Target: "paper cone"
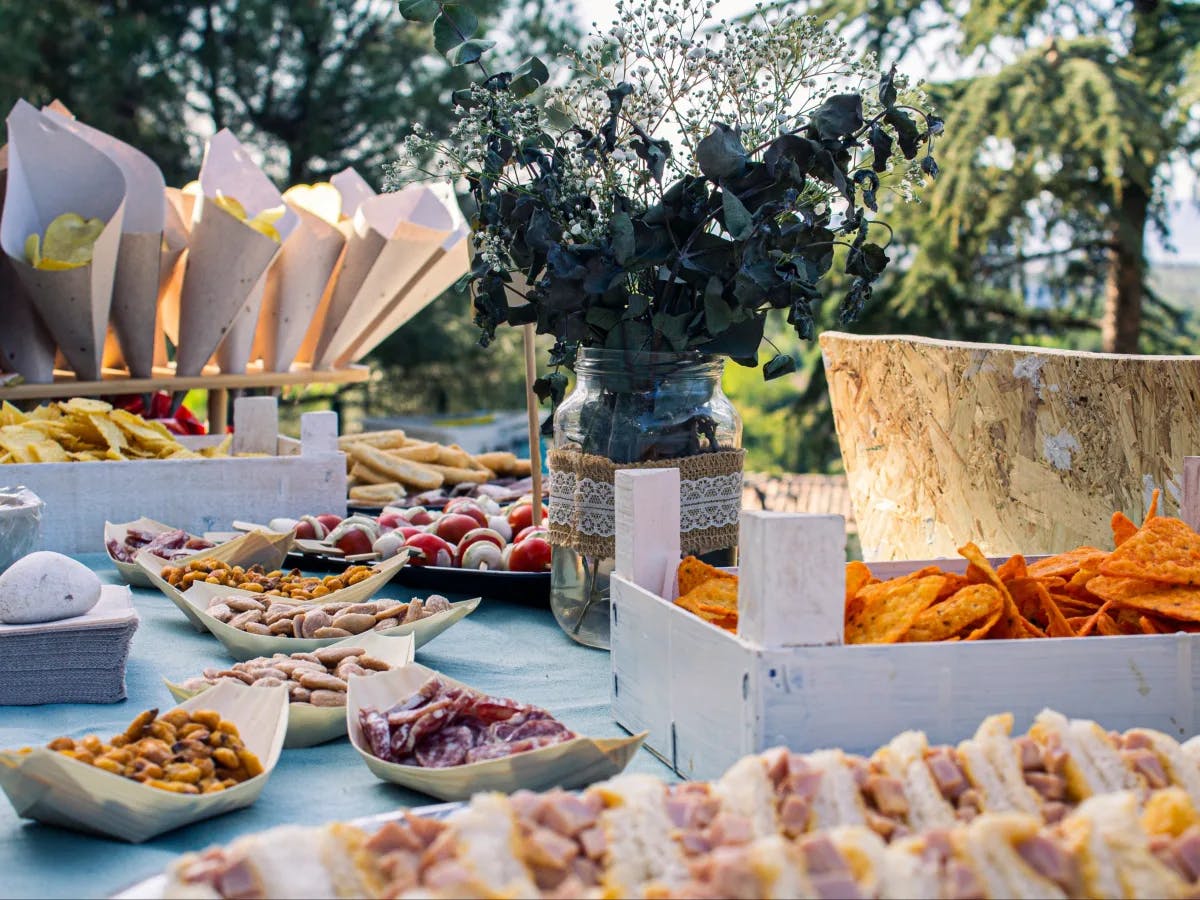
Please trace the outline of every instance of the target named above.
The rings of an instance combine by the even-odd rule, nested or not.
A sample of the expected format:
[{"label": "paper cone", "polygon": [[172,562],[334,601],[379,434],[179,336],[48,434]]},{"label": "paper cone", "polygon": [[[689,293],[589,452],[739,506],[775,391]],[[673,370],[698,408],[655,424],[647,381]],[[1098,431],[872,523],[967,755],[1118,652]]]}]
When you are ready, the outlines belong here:
[{"label": "paper cone", "polygon": [[332,293],[331,279],[345,246],[345,236],[337,227],[298,207],[291,205],[301,222],[284,244],[279,257],[269,272],[256,339],[257,354],[264,362],[265,370],[273,372],[287,372],[294,361],[308,329],[324,298]]},{"label": "paper cone", "polygon": [[[230,564],[247,567],[257,564],[269,571],[279,568],[294,544],[294,534],[254,531],[221,543],[214,547],[196,551],[187,555],[215,558]],[[115,540],[122,545],[129,531],[135,529],[154,535],[176,530],[171,526],[143,517],[133,522],[118,524],[106,522],[104,529],[105,547],[111,561],[126,583],[133,586],[152,588],[156,586],[137,562],[125,562],[115,559],[108,550],[108,541]],[[182,557],[165,564],[178,565],[189,557]]]},{"label": "paper cone", "polygon": [[52,121],[82,138],[121,168],[126,184],[125,212],[113,288],[111,320],[124,362],[133,377],[148,377],[152,374],[154,331],[151,323],[155,318],[160,277],[165,212],[163,198],[165,183],[160,169],[149,157],[127,144],[73,119],[69,111],[57,101],[43,111]]},{"label": "paper cone", "polygon": [[330,180],[341,196],[342,200],[342,215],[351,220],[364,202],[376,196],[376,193],[361,175],[353,168],[349,167],[334,175]]},{"label": "paper cone", "polygon": [[508,793],[523,789],[541,791],[556,787],[567,789],[581,788],[621,773],[647,737],[645,733],[627,738],[599,739],[580,737],[559,744],[498,759],[439,769],[397,764],[382,760],[371,753],[363,735],[359,717],[359,710],[369,707],[385,710],[414,693],[431,677],[436,676],[449,685],[465,686],[416,663],[370,677],[351,676],[346,711],[347,730],[352,744],[372,772],[380,779],[445,800],[464,800],[479,792],[498,791]]},{"label": "paper cone", "polygon": [[[0,254],[0,370],[19,373],[28,383],[52,383],[54,375],[55,343],[49,331],[37,315],[20,279],[6,254]],[[8,162],[7,146],[0,148],[0,209],[3,209],[6,190]]]},{"label": "paper cone", "polygon": [[450,288],[468,271],[470,264],[468,249],[469,227],[462,225],[446,239],[441,247],[414,276],[391,303],[386,306],[367,326],[363,333],[353,340],[333,364],[339,368],[360,360],[402,326]]},{"label": "paper cone", "polygon": [[[0,243],[37,310],[80,380],[99,380],[124,214],[125,180],[120,168],[103,154],[23,101],[19,101],[7,118],[10,161],[5,207],[0,225]],[[72,211],[86,218],[99,217],[108,223],[93,246],[93,262],[80,268],[60,271],[36,270],[24,259],[24,242],[31,232],[43,233],[55,216]]]},{"label": "paper cone", "polygon": [[178,794],[145,785],[38,746],[27,752],[0,751],[0,784],[19,816],[53,825],[139,843],[176,828],[251,805],[257,800],[279,759],[287,727],[288,699],[283,688],[255,688],[226,682],[179,706],[188,710],[214,710],[237,726],[244,744],[261,762],[265,772],[226,790],[204,795]]},{"label": "paper cone", "polygon": [[[238,200],[251,218],[262,210],[282,205],[282,197],[228,130],[219,131],[209,142],[200,174],[201,193],[193,212],[188,254],[181,291],[177,370],[180,375],[197,375],[232,331],[239,331],[230,350],[223,358],[229,372],[244,372],[262,298],[262,279],[282,245],[213,204],[218,190]],[[289,209],[274,226],[285,241],[299,220]],[[247,358],[238,358],[243,347]],[[247,328],[251,338],[241,336]]]},{"label": "paper cone", "polygon": [[315,363],[318,368],[330,368],[349,346],[441,248],[455,227],[452,215],[441,200],[427,187],[412,185],[397,193],[377,196],[364,202],[355,215],[343,265],[331,299],[321,338],[316,348]]},{"label": "paper cone", "polygon": [[[288,725],[284,748],[310,747],[346,736],[346,722],[345,707],[320,707],[307,703],[291,702],[289,706]],[[332,646],[361,648],[369,655],[384,661],[395,669],[413,662],[416,645],[411,635],[387,636],[374,632],[340,640]],[[169,691],[176,700],[182,702],[213,688],[207,686],[198,690],[190,690],[164,679]]]}]

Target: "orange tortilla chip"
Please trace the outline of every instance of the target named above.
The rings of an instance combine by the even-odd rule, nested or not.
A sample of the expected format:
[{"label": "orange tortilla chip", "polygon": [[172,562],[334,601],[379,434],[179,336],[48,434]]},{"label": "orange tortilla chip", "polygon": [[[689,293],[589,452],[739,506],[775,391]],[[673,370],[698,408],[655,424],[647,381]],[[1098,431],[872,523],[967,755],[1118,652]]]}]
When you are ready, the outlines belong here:
[{"label": "orange tortilla chip", "polygon": [[1001,580],[1007,582],[1017,578],[1022,578],[1028,576],[1027,566],[1026,561],[1022,555],[1017,554],[1011,557],[996,570],[996,573]]},{"label": "orange tortilla chip", "polygon": [[1160,495],[1160,491],[1157,488],[1152,491],[1152,497],[1150,505],[1143,519],[1143,525],[1148,520],[1156,517]]},{"label": "orange tortilla chip", "polygon": [[1106,601],[1095,613],[1076,628],[1077,637],[1087,637],[1097,625],[1100,618],[1106,615],[1112,605],[1112,601]]},{"label": "orange tortilla chip", "polygon": [[947,573],[943,576],[945,579],[945,583],[937,599],[939,603],[948,599],[971,585],[965,576],[952,573]]},{"label": "orange tortilla chip", "polygon": [[1200,536],[1179,519],[1156,516],[1147,520],[1140,530],[1112,553],[1099,567],[1100,573],[1107,576],[1147,579],[1171,584],[1186,585],[1200,585]]},{"label": "orange tortilla chip", "polygon": [[942,576],[930,575],[914,581],[898,579],[863,588],[859,593],[863,605],[847,619],[845,630],[846,643],[894,643],[899,641],[912,626],[917,617],[934,603],[944,581]]},{"label": "orange tortilla chip", "polygon": [[1139,616],[1139,624],[1144,634],[1155,635],[1168,633],[1165,627],[1160,625],[1157,621],[1144,615]]},{"label": "orange tortilla chip", "polygon": [[1200,623],[1200,587],[1172,585],[1142,579],[1105,576],[1094,577],[1088,587],[1105,601],[1102,611],[1111,605],[1152,613],[1168,618]]},{"label": "orange tortilla chip", "polygon": [[852,561],[846,564],[845,575],[845,595],[847,604],[856,596],[858,592],[872,580],[872,573],[865,563],[858,561]]},{"label": "orange tortilla chip", "polygon": [[723,609],[729,612],[736,613],[738,609],[738,582],[725,579],[714,579],[702,583],[685,594],[681,596],[677,602],[682,605],[682,601],[687,601],[694,604],[704,604]]},{"label": "orange tortilla chip", "polygon": [[[981,630],[985,633],[993,626],[1003,612],[1004,602],[1000,592],[990,585],[978,584],[964,587],[947,600],[932,606],[919,614],[903,638],[904,642],[923,642],[944,641]],[[986,622],[986,629],[981,627]]]},{"label": "orange tortilla chip", "polygon": [[1027,574],[1032,577],[1058,577],[1070,580],[1078,572],[1082,563],[1086,560],[1094,558],[1108,556],[1105,552],[1096,548],[1085,546],[1071,551],[1044,559],[1029,565]]},{"label": "orange tortilla chip", "polygon": [[1106,636],[1122,636],[1124,633],[1118,626],[1111,616],[1103,614],[1098,617],[1096,629],[1097,633]]},{"label": "orange tortilla chip", "polygon": [[1025,619],[1044,623],[1045,637],[1075,637],[1074,631],[1068,624],[1065,616],[1041,580],[1033,578],[1012,579],[1007,585],[1009,591]]},{"label": "orange tortilla chip", "polygon": [[703,562],[694,556],[688,556],[680,564],[678,570],[678,591],[680,596],[686,595],[694,589],[705,582],[713,580],[731,580],[736,583],[738,577],[732,573],[724,572]]},{"label": "orange tortilla chip", "polygon": [[1111,525],[1115,547],[1119,547],[1130,538],[1135,535],[1138,529],[1136,525],[1123,513],[1118,511],[1113,514],[1111,521]]},{"label": "orange tortilla chip", "polygon": [[984,579],[999,591],[1004,603],[1004,610],[993,631],[994,636],[1000,638],[1016,638],[1025,636],[1026,631],[1022,623],[1022,617],[1012,597],[1004,583],[997,575],[984,555],[974,543],[968,543],[957,551],[970,562],[968,577],[971,577],[971,569],[975,569]]}]

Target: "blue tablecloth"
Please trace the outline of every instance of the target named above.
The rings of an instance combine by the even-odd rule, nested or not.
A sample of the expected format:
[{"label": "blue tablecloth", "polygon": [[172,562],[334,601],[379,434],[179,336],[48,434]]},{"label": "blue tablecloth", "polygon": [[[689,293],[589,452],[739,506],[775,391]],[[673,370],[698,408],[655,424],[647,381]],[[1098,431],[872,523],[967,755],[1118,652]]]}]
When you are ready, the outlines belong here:
[{"label": "blue tablecloth", "polygon": [[[347,819],[437,801],[376,780],[345,739],[316,747],[285,751],[260,799],[250,808],[189,826],[136,846],[20,820],[6,800],[0,799],[0,897],[103,897],[158,872],[177,854],[284,823],[310,824]],[[599,737],[623,734],[609,714],[609,654],[580,647],[559,630],[549,610],[485,601],[475,613],[417,652],[419,662],[482,690],[545,707],[577,732]],[[174,705],[162,678],[180,681],[228,658],[212,636],[196,632],[172,603],[154,591],[134,590],[134,601],[141,618],[127,668],[128,700],[114,705],[59,705],[36,707],[0,707],[0,746],[10,748],[44,743],[56,736],[96,733],[104,737],[120,732],[141,709]],[[669,769],[643,749],[628,768],[670,779]],[[109,582],[119,581],[103,555],[82,558]],[[392,586],[383,595],[400,596],[404,589]]]}]

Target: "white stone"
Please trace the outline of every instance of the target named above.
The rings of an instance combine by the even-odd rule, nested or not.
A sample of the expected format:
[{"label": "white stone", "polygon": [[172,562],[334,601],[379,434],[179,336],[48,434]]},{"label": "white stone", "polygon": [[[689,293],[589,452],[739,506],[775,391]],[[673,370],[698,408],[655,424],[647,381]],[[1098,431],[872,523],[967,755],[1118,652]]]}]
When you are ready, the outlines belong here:
[{"label": "white stone", "polygon": [[88,612],[100,599],[102,584],[98,576],[82,563],[60,554],[48,551],[40,551],[21,558],[0,576],[0,621],[9,624],[28,624],[54,621],[79,616]]}]

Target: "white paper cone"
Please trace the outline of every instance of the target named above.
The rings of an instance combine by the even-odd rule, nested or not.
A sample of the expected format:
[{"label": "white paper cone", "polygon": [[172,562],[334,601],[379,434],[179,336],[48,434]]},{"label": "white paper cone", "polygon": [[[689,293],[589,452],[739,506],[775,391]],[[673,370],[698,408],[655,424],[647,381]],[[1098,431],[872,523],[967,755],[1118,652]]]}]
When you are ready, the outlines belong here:
[{"label": "white paper cone", "polygon": [[[0,370],[20,374],[28,383],[51,383],[53,379],[54,362],[56,346],[53,338],[36,312],[6,254],[0,254]],[[0,148],[0,209],[3,208],[7,182],[8,152],[5,146]]]},{"label": "white paper cone", "polygon": [[[203,193],[197,200],[193,213],[189,249],[181,291],[177,370],[180,375],[198,375],[243,313],[257,318],[263,276],[280,249],[280,244],[212,203],[219,191],[240,201],[249,217],[282,204],[282,197],[229,131],[221,130],[209,142],[199,177]],[[289,209],[274,226],[285,241],[299,220]],[[237,359],[238,344],[225,356],[231,371],[244,371],[246,358]],[[251,338],[243,344],[248,357],[254,331],[251,327]]]},{"label": "white paper cone", "polygon": [[269,272],[258,328],[256,347],[268,372],[287,372],[294,361],[313,318],[317,314],[345,245],[345,237],[337,227],[298,207],[292,206],[301,222],[284,244],[279,257]]},{"label": "white paper cone", "polygon": [[[99,379],[124,213],[125,179],[119,166],[85,141],[51,121],[27,103],[19,100],[7,118],[10,166],[4,211],[0,224],[0,244],[15,269],[35,307],[78,377],[86,381]],[[108,223],[93,246],[93,262],[77,269],[54,271],[34,269],[24,258],[24,242],[31,232],[43,233],[54,217],[67,212],[103,219]]]},{"label": "white paper cone", "polygon": [[468,227],[462,224],[443,244],[440,252],[431,258],[397,297],[394,303],[388,305],[347,348],[335,362],[335,367],[342,367],[360,360],[447,290],[468,271],[470,264],[468,249]]},{"label": "white paper cone", "polygon": [[244,374],[248,362],[250,362],[269,273],[275,266],[271,265],[262,275],[248,296],[225,337],[220,344],[212,360],[223,373]]},{"label": "white paper cone", "polygon": [[455,227],[452,215],[443,202],[427,187],[412,185],[397,193],[377,196],[364,202],[354,217],[354,231],[349,240],[344,264],[332,297],[322,336],[316,350],[316,366],[328,369],[367,327],[440,249]]},{"label": "white paper cone", "polygon": [[342,200],[342,215],[348,218],[353,218],[362,204],[377,194],[357,171],[349,167],[335,175],[330,180],[341,196]]},{"label": "white paper cone", "polygon": [[154,329],[151,323],[155,317],[159,289],[165,210],[163,195],[165,185],[161,170],[149,157],[127,144],[73,119],[66,108],[56,102],[44,112],[52,121],[82,138],[119,166],[125,178],[126,187],[125,210],[113,288],[111,323],[120,347],[120,356],[134,377],[148,377],[152,374]]}]

